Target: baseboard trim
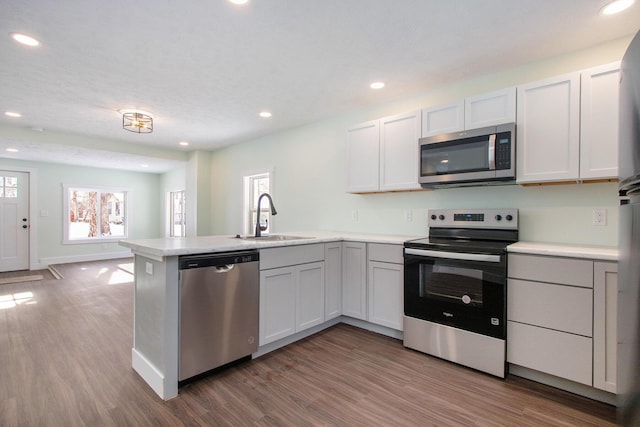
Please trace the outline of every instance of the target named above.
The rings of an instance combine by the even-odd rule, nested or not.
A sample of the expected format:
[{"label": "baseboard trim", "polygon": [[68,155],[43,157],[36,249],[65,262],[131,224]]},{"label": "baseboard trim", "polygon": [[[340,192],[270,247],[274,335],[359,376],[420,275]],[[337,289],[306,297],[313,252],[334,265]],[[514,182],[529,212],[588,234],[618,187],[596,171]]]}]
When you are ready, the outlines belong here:
[{"label": "baseboard trim", "polygon": [[375,324],[362,320],[354,318],[347,316],[341,316],[340,320],[343,323],[373,332],[393,338],[398,339],[402,341],[404,336],[403,331],[396,330],[388,327]]},{"label": "baseboard trim", "polygon": [[39,261],[39,265],[31,269],[41,269],[46,268],[50,265],[83,262],[97,261],[111,259],[115,259],[132,257],[133,253],[129,250],[121,251],[105,253],[101,253],[77,255],[58,257],[41,258]]},{"label": "baseboard trim", "polygon": [[257,358],[278,349],[315,334],[323,330],[340,323],[341,319],[342,318],[338,317],[300,332],[281,339],[277,341],[269,343],[259,347],[257,352],[252,354],[252,358]]},{"label": "baseboard trim", "polygon": [[132,348],[132,367],[152,389],[156,394],[164,400],[168,400],[178,395],[178,385],[176,380],[169,388],[165,376],[139,352],[134,348]]},{"label": "baseboard trim", "polygon": [[548,374],[541,372],[517,365],[509,364],[509,374],[527,379],[582,396],[598,401],[615,406],[617,405],[617,400],[616,395],[611,393]]}]

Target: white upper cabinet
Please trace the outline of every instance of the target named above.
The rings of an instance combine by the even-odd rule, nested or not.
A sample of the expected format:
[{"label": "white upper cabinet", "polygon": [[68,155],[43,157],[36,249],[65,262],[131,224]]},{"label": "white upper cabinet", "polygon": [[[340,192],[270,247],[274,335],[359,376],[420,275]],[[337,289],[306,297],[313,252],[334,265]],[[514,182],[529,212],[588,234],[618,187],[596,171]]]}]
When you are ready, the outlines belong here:
[{"label": "white upper cabinet", "polygon": [[352,193],[371,192],[378,191],[379,185],[379,121],[375,120],[352,127],[348,130],[347,151],[347,191]]},{"label": "white upper cabinet", "polygon": [[579,175],[580,129],[580,73],[576,72],[520,86],[517,90],[517,182],[521,184],[533,182],[543,182],[577,180]]},{"label": "white upper cabinet", "polygon": [[598,179],[617,178],[618,174],[618,114],[620,63],[616,62],[586,70],[581,73],[581,126],[580,159],[580,179]]},{"label": "white upper cabinet", "polygon": [[412,112],[396,115],[364,123],[353,127],[348,130],[347,152],[347,191],[353,193],[412,190],[421,188],[418,182],[418,141],[420,133],[420,111]]},{"label": "white upper cabinet", "polygon": [[465,106],[464,117],[465,129],[472,129],[514,122],[516,121],[516,87],[509,88],[465,99]]},{"label": "white upper cabinet", "polygon": [[457,102],[422,109],[422,137],[437,135],[501,124],[515,122],[516,118],[516,88],[512,87],[497,91],[466,98]]},{"label": "white upper cabinet", "polygon": [[424,137],[461,131],[464,130],[464,99],[457,102],[426,108],[422,110],[422,130],[421,135]]},{"label": "white upper cabinet", "polygon": [[380,119],[380,176],[379,191],[387,191],[408,190],[421,188],[418,182],[418,140],[420,136],[420,111],[412,112]]}]

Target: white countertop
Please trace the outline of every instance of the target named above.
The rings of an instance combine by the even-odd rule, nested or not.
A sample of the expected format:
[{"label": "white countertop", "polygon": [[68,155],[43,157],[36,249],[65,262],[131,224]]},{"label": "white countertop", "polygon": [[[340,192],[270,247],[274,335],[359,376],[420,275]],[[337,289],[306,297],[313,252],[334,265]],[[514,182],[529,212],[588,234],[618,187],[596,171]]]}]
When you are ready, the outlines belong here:
[{"label": "white countertop", "polygon": [[618,248],[614,246],[578,245],[567,244],[548,243],[520,241],[508,246],[507,250],[511,253],[523,253],[536,255],[559,256],[577,258],[582,258],[612,261],[618,261]]},{"label": "white countertop", "polygon": [[119,245],[130,248],[135,254],[159,257],[221,252],[260,248],[276,247],[342,241],[352,241],[374,243],[401,244],[407,240],[416,239],[422,236],[411,236],[376,234],[330,231],[303,231],[297,232],[273,233],[280,235],[307,237],[303,239],[276,241],[264,241],[244,240],[231,235],[223,236],[182,237],[147,239],[136,239],[120,240]]}]

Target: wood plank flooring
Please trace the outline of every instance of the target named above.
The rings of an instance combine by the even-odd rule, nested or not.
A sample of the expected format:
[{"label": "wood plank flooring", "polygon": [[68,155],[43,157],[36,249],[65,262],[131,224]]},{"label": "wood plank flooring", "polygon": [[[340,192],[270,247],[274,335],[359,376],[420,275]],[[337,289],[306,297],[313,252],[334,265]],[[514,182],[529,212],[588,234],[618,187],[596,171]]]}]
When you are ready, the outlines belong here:
[{"label": "wood plank flooring", "polygon": [[352,426],[615,426],[615,408],[513,376],[502,380],[406,349],[400,341],[345,325],[339,325],[282,349],[181,387],[178,397],[166,402],[159,399],[131,368],[133,306],[132,259],[56,266],[65,279],[5,285],[0,290],[0,365],[0,426],[312,426],[319,425]]}]

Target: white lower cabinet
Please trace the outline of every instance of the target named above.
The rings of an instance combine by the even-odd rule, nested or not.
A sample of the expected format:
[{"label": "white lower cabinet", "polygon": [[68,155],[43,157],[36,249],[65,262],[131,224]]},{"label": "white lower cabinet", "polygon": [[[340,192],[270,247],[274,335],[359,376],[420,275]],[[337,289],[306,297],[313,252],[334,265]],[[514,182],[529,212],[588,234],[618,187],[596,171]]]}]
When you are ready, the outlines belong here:
[{"label": "white lower cabinet", "polygon": [[368,322],[403,331],[404,274],[403,245],[368,243],[368,250]]},{"label": "white lower cabinet", "polygon": [[325,321],[338,317],[342,314],[342,243],[339,242],[325,244]]},{"label": "white lower cabinet", "polygon": [[507,357],[508,362],[553,375],[587,385],[592,385],[592,339],[587,337],[515,322],[508,320],[507,325],[508,348]]},{"label": "white lower cabinet", "polygon": [[[325,285],[324,244],[313,244],[260,250],[260,306],[259,345],[265,345],[324,322],[325,318]],[[293,260],[300,264],[281,266]]]},{"label": "white lower cabinet", "polygon": [[613,393],[617,391],[616,381],[617,371],[616,365],[617,357],[617,297],[618,292],[617,277],[617,264],[609,262],[594,262],[594,322],[593,339],[594,363],[593,382],[594,387]]},{"label": "white lower cabinet", "polygon": [[373,261],[369,261],[368,308],[368,318],[369,322],[377,324],[398,330],[403,330],[403,265],[384,262]]},{"label": "white lower cabinet", "polygon": [[509,363],[610,392],[616,393],[616,368],[617,264],[586,259],[520,254],[509,254],[508,264],[507,315],[507,359]]},{"label": "white lower cabinet", "polygon": [[296,301],[295,305],[296,319],[296,324],[295,331],[298,332],[316,325],[323,323],[325,319],[325,291],[324,262],[316,262],[295,267],[296,289]]},{"label": "white lower cabinet", "polygon": [[288,336],[295,333],[296,320],[295,303],[296,294],[295,289],[295,271],[294,267],[285,267],[276,269],[260,271],[260,296],[259,345],[263,345]]},{"label": "white lower cabinet", "polygon": [[356,319],[367,320],[367,252],[366,243],[356,242],[343,242],[343,260],[342,302],[342,314]]}]

